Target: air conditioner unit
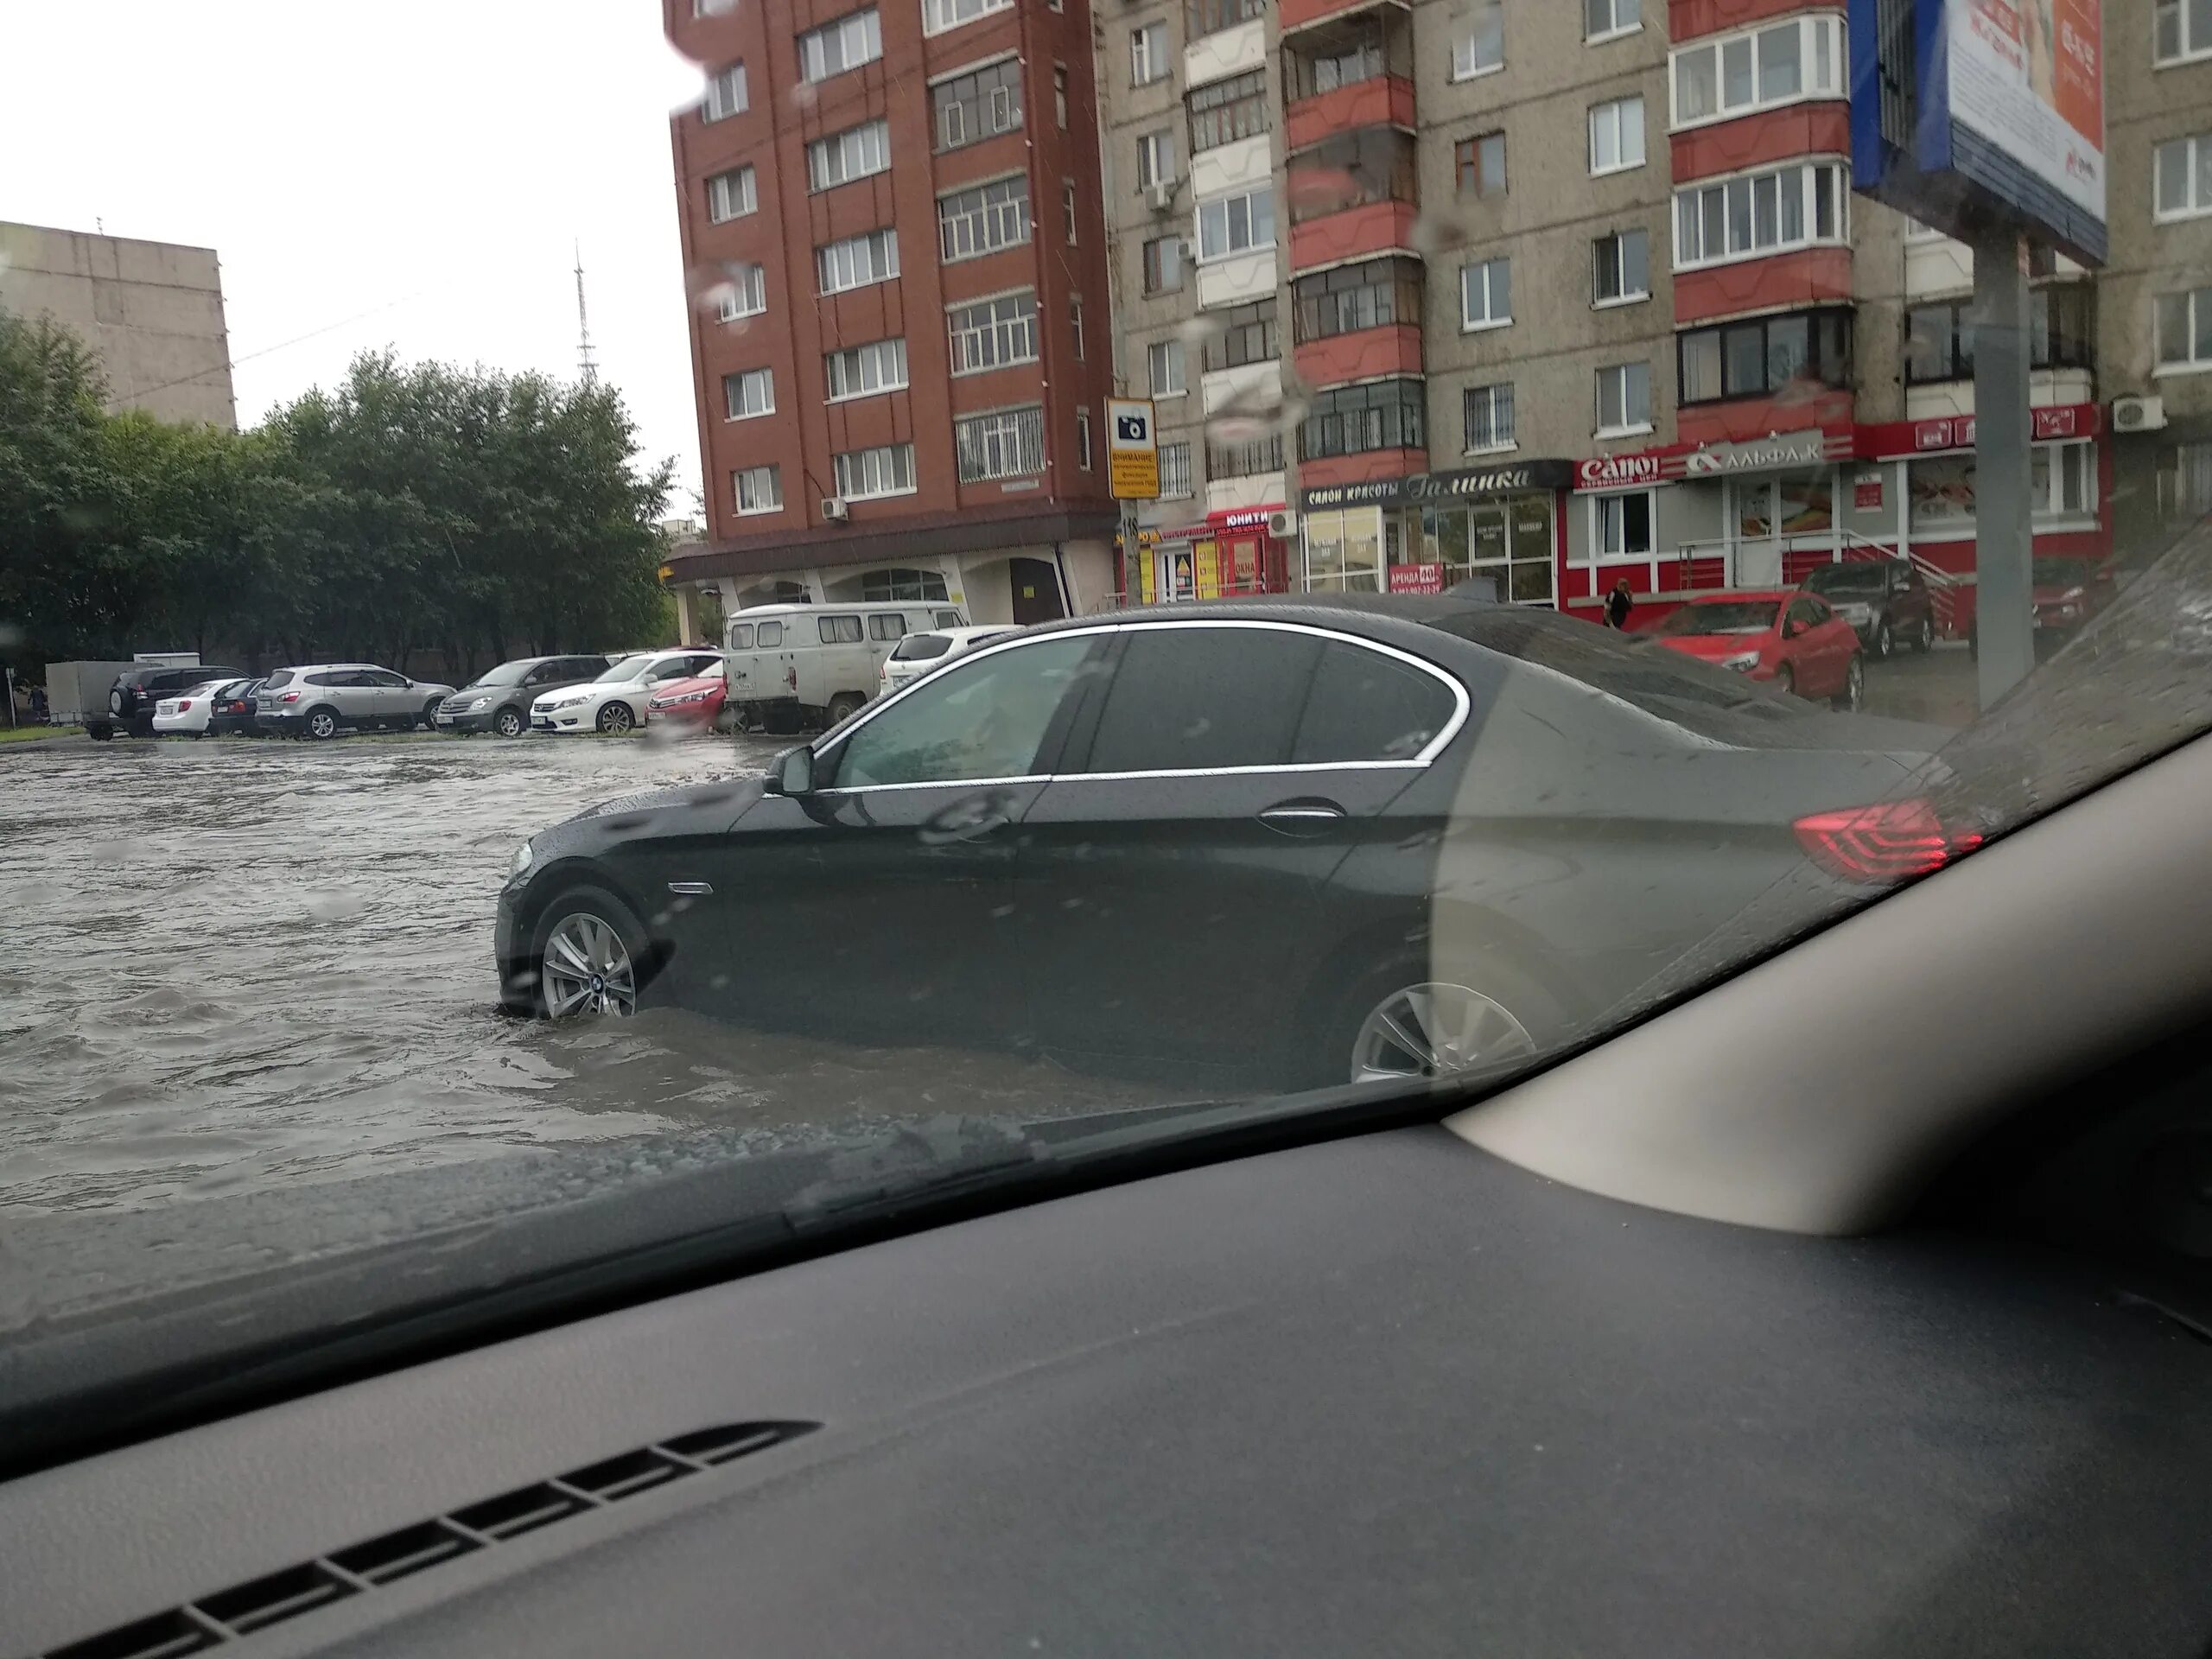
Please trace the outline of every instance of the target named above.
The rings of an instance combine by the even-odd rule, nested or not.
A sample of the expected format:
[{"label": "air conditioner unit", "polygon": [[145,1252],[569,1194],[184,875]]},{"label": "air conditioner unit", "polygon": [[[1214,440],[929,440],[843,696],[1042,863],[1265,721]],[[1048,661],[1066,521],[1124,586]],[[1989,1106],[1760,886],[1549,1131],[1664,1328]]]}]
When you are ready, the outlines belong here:
[{"label": "air conditioner unit", "polygon": [[1173,181],[1161,181],[1147,187],[1146,198],[1154,213],[1164,213],[1171,210],[1173,205],[1176,187]]},{"label": "air conditioner unit", "polygon": [[1270,513],[1266,525],[1270,537],[1278,539],[1287,539],[1298,534],[1300,522],[1298,514],[1292,511],[1279,511]]},{"label": "air conditioner unit", "polygon": [[849,508],[848,501],[842,497],[823,498],[819,504],[821,516],[824,521],[834,523],[844,522],[849,518]]},{"label": "air conditioner unit", "polygon": [[2112,407],[2113,427],[2116,432],[2144,432],[2161,429],[2167,424],[2163,397],[2156,396],[2130,396],[2114,398]]}]

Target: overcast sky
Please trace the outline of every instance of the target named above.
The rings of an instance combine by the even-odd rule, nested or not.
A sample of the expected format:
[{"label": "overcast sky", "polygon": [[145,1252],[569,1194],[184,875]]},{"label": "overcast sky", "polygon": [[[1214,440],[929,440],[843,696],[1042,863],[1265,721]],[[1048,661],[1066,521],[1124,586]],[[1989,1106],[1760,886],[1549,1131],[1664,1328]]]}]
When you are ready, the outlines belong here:
[{"label": "overcast sky", "polygon": [[357,350],[393,346],[404,355],[575,376],[577,338],[572,245],[581,240],[600,375],[624,393],[647,455],[677,460],[672,512],[690,512],[699,468],[667,115],[698,92],[700,74],[668,48],[653,0],[393,0],[303,6],[296,0],[11,0],[0,101],[0,219],[216,248],[220,256],[240,421],[246,425],[313,385],[334,383]]}]

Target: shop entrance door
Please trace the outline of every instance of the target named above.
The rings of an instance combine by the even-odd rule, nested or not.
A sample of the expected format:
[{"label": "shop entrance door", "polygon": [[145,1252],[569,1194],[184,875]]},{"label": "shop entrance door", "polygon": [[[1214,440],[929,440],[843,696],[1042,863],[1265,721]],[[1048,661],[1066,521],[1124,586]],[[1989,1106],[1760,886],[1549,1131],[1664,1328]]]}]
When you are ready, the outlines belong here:
[{"label": "shop entrance door", "polygon": [[1066,614],[1061,598],[1057,572],[1051,562],[1018,556],[1008,562],[1012,620],[1019,627],[1058,620]]}]

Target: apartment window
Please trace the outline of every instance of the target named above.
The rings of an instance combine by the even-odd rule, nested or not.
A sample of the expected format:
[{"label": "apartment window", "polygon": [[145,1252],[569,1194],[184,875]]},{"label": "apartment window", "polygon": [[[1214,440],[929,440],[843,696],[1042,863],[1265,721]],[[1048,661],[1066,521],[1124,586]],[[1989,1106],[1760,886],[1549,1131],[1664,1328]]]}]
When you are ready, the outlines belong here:
[{"label": "apartment window", "polygon": [[906,346],[904,338],[894,338],[829,353],[824,359],[828,398],[836,401],[868,396],[906,387],[908,384]]},{"label": "apartment window", "polygon": [[1815,385],[1848,389],[1853,377],[1852,316],[1848,311],[1825,311],[1772,317],[1688,330],[1678,336],[1679,404],[1688,406],[1738,397],[1776,396],[1792,385]]},{"label": "apartment window", "polygon": [[1272,434],[1244,442],[1207,443],[1206,468],[1209,478],[1218,480],[1262,475],[1283,471],[1285,457],[1284,442],[1281,434]]},{"label": "apartment window", "polygon": [[1077,458],[1080,470],[1088,472],[1093,469],[1092,429],[1090,414],[1087,410],[1077,410],[1076,414],[1076,428]]},{"label": "apartment window", "polygon": [[882,53],[879,12],[870,8],[824,24],[798,36],[798,54],[804,79],[810,83],[819,82],[881,58]]},{"label": "apartment window", "polygon": [[1071,296],[1069,303],[1069,318],[1074,359],[1078,361],[1084,360],[1085,353],[1084,306],[1081,296]]},{"label": "apartment window", "polygon": [[1255,363],[1275,360],[1279,356],[1277,302],[1274,296],[1219,313],[1220,331],[1207,338],[1203,353],[1204,367],[1210,372],[1219,372]]},{"label": "apartment window", "polygon": [[2212,366],[2212,286],[2185,292],[2157,296],[2155,308],[2158,365],[2162,371]]},{"label": "apartment window", "polygon": [[1194,156],[1224,144],[1266,132],[1270,129],[1265,70],[1255,70],[1208,85],[1190,93],[1186,101],[1190,134],[1190,150]]},{"label": "apartment window", "polygon": [[1065,241],[1068,246],[1077,245],[1077,201],[1076,183],[1071,180],[1063,180],[1062,198]]},{"label": "apartment window", "polygon": [[1463,79],[1503,68],[1504,58],[1503,12],[1502,0],[1470,0],[1463,29],[1452,41],[1452,79]]},{"label": "apartment window", "polygon": [[1649,431],[1652,426],[1649,363],[1639,362],[1600,368],[1596,374],[1597,432],[1599,436],[1618,435]]},{"label": "apartment window", "polygon": [[1012,9],[1015,0],[923,0],[924,33],[934,35],[962,26],[990,14]]},{"label": "apartment window", "polygon": [[1510,448],[1516,445],[1514,388],[1510,382],[1467,388],[1463,396],[1464,448],[1470,454]]},{"label": "apartment window", "polygon": [[[1936,384],[1971,378],[1974,372],[1974,336],[1970,301],[1962,300],[1912,307],[1906,317],[1905,378],[1908,385]],[[2086,283],[2068,283],[2037,288],[2031,292],[2029,330],[2031,368],[2094,367],[2094,335],[2091,288]]]},{"label": "apartment window", "polygon": [[1462,329],[1471,330],[1504,326],[1511,321],[1510,258],[1500,257],[1464,266],[1461,270]]},{"label": "apartment window", "polygon": [[741,470],[733,474],[734,508],[741,516],[779,512],[782,506],[779,468],[772,464]]},{"label": "apartment window", "polygon": [[942,259],[948,263],[976,257],[1028,241],[1030,233],[1028,182],[1026,175],[1017,175],[939,197],[938,203]]},{"label": "apartment window", "polygon": [[807,148],[810,190],[820,191],[856,179],[884,172],[890,167],[887,121],[877,120],[810,143]]},{"label": "apartment window", "polygon": [[2199,135],[2158,144],[2154,153],[2154,199],[2156,217],[2161,223],[2212,213],[2212,135]]},{"label": "apartment window", "polygon": [[[1023,118],[1020,60],[1011,57],[933,83],[931,89],[935,133],[939,151],[956,149],[1020,127]],[[1055,84],[1065,93],[1065,71]]]},{"label": "apartment window", "polygon": [[1186,391],[1185,344],[1179,337],[1152,343],[1147,349],[1150,395],[1155,399],[1184,396]]},{"label": "apartment window", "polygon": [[1391,379],[1321,391],[1315,397],[1300,428],[1300,455],[1306,460],[1394,448],[1426,449],[1424,383],[1406,379]]},{"label": "apartment window", "polygon": [[1035,474],[1044,469],[1042,408],[1033,406],[1023,409],[997,411],[957,421],[955,429],[958,475],[963,483]]},{"label": "apartment window", "polygon": [[727,67],[709,78],[700,109],[701,120],[709,124],[744,111],[748,106],[746,65],[741,61]]},{"label": "apartment window", "polygon": [[1680,190],[1675,196],[1675,266],[1679,269],[1756,257],[1816,243],[1839,243],[1848,238],[1847,168],[1840,163],[1822,162],[1798,164]]},{"label": "apartment window", "polygon": [[1423,288],[1421,268],[1410,259],[1383,258],[1294,278],[1292,285],[1294,339],[1300,343],[1392,324],[1419,325],[1421,319]]},{"label": "apartment window", "polygon": [[1751,32],[1707,40],[1676,50],[1671,56],[1673,124],[1677,128],[1723,119],[1807,98],[1839,99],[1847,96],[1843,19],[1831,14],[1795,19]]},{"label": "apartment window", "polygon": [[1386,38],[1381,21],[1371,15],[1347,17],[1325,29],[1310,31],[1300,40],[1297,50],[1285,52],[1287,86],[1286,101],[1295,101],[1381,77],[1389,72]]},{"label": "apartment window", "polygon": [[728,419],[734,420],[751,419],[774,413],[775,405],[772,370],[762,368],[723,377]]},{"label": "apartment window", "polygon": [[741,264],[724,267],[728,279],[716,289],[718,321],[728,322],[765,312],[765,268],[757,264]]},{"label": "apartment window", "polygon": [[1201,204],[1198,210],[1199,245],[1198,257],[1202,262],[1221,258],[1250,250],[1274,246],[1275,235],[1272,186]]},{"label": "apartment window", "polygon": [[1194,40],[1265,15],[1266,0],[1185,0],[1186,35]]},{"label": "apartment window", "polygon": [[1142,277],[1144,292],[1148,296],[1175,292],[1182,289],[1184,244],[1179,237],[1170,235],[1146,240],[1142,247]]},{"label": "apartment window", "polygon": [[1649,490],[1592,498],[1592,544],[1600,559],[1649,557],[1653,550],[1653,495]]},{"label": "apartment window", "polygon": [[957,374],[976,372],[1037,360],[1036,300],[1033,292],[1024,291],[955,307],[949,312],[951,372]]},{"label": "apartment window", "polygon": [[1495,131],[1457,142],[1454,151],[1458,194],[1463,198],[1484,198],[1504,194],[1507,188],[1505,133]]},{"label": "apartment window", "polygon": [[1144,188],[1173,181],[1176,176],[1175,152],[1172,132],[1164,129],[1141,135],[1137,140],[1137,170],[1139,187]]},{"label": "apartment window", "polygon": [[1194,494],[1192,444],[1186,441],[1160,445],[1159,451],[1160,492],[1161,499],[1185,499]]},{"label": "apartment window", "polygon": [[1640,95],[1599,104],[1589,111],[1589,168],[1593,176],[1643,167],[1645,162],[1645,110],[1643,99]]},{"label": "apartment window", "polygon": [[824,295],[855,289],[897,276],[899,267],[895,230],[885,228],[820,246],[816,249],[819,288]]},{"label": "apartment window", "polygon": [[1169,49],[1165,22],[1154,22],[1133,29],[1129,36],[1131,86],[1143,86],[1165,78],[1169,71]]},{"label": "apartment window", "polygon": [[1649,299],[1649,232],[1640,228],[1611,233],[1592,242],[1592,304],[1600,307]]},{"label": "apartment window", "polygon": [[833,455],[833,476],[836,494],[849,500],[911,493],[916,488],[912,444],[904,443],[839,453]]},{"label": "apartment window", "polygon": [[2168,521],[2192,520],[2212,516],[2212,442],[2179,443],[2162,454],[2157,469],[2158,504],[2160,518]]},{"label": "apartment window", "polygon": [[1056,124],[1064,130],[1068,126],[1069,90],[1068,73],[1065,66],[1055,65],[1053,73]]},{"label": "apartment window", "polygon": [[710,222],[720,223],[757,212],[757,188],[754,167],[748,165],[711,176],[707,181]]},{"label": "apartment window", "polygon": [[1586,41],[1597,41],[1637,30],[1641,28],[1640,0],[1585,0]]},{"label": "apartment window", "polygon": [[2212,54],[2212,0],[2156,0],[2154,16],[2154,58],[2162,66]]}]

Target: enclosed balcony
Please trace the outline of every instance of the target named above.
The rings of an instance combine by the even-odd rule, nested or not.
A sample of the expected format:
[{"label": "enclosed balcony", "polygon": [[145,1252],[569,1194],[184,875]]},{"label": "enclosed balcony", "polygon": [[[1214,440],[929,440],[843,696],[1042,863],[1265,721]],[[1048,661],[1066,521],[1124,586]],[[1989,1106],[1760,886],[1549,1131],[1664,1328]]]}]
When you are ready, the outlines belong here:
[{"label": "enclosed balcony", "polygon": [[1411,22],[1394,7],[1382,7],[1356,15],[1327,20],[1285,40],[1282,50],[1287,148],[1294,151],[1333,136],[1375,124],[1413,130],[1415,115]]},{"label": "enclosed balcony", "polygon": [[1414,137],[1389,126],[1372,126],[1332,137],[1290,157],[1286,168],[1293,270],[1309,270],[1371,254],[1412,251],[1420,203]]}]

